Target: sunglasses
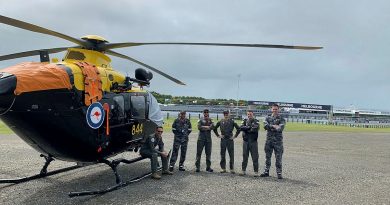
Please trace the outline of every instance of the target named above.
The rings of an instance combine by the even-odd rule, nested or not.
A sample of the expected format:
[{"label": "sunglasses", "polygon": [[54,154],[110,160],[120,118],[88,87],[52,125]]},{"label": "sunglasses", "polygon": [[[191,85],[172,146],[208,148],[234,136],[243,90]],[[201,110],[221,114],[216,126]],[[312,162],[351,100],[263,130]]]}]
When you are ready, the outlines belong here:
[{"label": "sunglasses", "polygon": [[162,133],[164,131],[157,131],[158,133]]}]

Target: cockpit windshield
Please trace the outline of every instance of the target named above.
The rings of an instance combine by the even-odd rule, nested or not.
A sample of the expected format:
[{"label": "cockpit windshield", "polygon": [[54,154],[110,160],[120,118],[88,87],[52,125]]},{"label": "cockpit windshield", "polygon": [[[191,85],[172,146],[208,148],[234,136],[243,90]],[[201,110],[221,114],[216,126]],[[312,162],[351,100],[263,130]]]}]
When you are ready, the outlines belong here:
[{"label": "cockpit windshield", "polygon": [[150,93],[148,93],[149,95],[149,119],[156,123],[158,126],[162,126],[163,124],[163,116],[157,101],[155,97]]}]

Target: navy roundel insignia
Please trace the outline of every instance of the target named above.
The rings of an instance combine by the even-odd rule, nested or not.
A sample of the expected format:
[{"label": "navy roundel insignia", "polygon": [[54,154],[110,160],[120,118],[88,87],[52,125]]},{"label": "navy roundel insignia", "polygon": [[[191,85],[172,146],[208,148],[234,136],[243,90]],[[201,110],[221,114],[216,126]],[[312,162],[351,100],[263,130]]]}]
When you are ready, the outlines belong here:
[{"label": "navy roundel insignia", "polygon": [[98,129],[102,125],[104,121],[105,113],[103,107],[100,102],[95,102],[88,107],[86,115],[86,119],[89,126],[94,129]]}]

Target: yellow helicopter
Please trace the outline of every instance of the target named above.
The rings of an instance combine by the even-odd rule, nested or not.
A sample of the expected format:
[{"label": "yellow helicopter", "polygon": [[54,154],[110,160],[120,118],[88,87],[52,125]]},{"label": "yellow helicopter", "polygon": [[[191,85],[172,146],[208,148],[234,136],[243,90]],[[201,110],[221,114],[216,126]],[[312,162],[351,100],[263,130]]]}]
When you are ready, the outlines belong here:
[{"label": "yellow helicopter", "polygon": [[[142,87],[150,84],[153,74],[141,68],[135,70],[135,78],[128,77],[113,69],[109,55],[129,60],[165,77],[178,84],[185,85],[183,82],[153,67],[128,56],[116,52],[111,49],[147,45],[177,45],[252,47],[314,50],[323,48],[321,47],[257,44],[199,43],[169,42],[162,42],[142,43],[138,42],[110,43],[102,37],[95,35],[88,35],[79,39],[32,24],[4,16],[0,16],[0,23],[39,33],[53,36],[73,42],[77,46],[34,50],[0,56],[0,61],[24,57],[39,55],[41,62],[25,62],[0,70],[0,119],[21,138],[40,153],[46,161],[39,175],[17,179],[1,179],[0,183],[18,183],[47,176],[80,167],[76,166],[50,172],[46,172],[50,162],[56,159],[74,162],[105,163],[113,169],[117,184],[104,190],[71,193],[70,196],[77,196],[104,193],[122,187],[139,179],[123,181],[117,172],[116,168],[119,163],[132,163],[141,159],[120,159],[109,161],[108,158],[125,151],[137,151],[145,137],[154,133],[155,128],[163,123],[162,115],[156,99]],[[62,61],[55,60],[50,63],[49,54],[61,52],[67,51]]]}]

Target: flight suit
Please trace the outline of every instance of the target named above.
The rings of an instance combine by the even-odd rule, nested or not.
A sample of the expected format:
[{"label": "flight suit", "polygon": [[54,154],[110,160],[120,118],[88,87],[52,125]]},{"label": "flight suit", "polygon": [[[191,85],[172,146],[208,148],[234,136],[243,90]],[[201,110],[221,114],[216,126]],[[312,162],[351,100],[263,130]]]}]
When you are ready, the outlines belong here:
[{"label": "flight suit", "polygon": [[172,154],[170,162],[170,167],[173,168],[177,160],[179,149],[180,147],[181,151],[181,154],[179,163],[179,167],[183,167],[184,166],[184,162],[186,158],[187,147],[188,143],[188,137],[189,135],[192,131],[192,127],[189,119],[185,118],[185,119],[176,118],[172,125],[172,130],[174,134],[174,140],[173,145]]},{"label": "flight suit", "polygon": [[147,137],[144,144],[142,146],[140,150],[140,153],[142,157],[149,158],[151,159],[151,167],[152,173],[156,173],[158,167],[158,163],[157,159],[160,154],[161,158],[163,168],[163,172],[168,170],[168,157],[170,156],[165,157],[161,156],[160,153],[164,151],[164,144],[162,140],[163,139],[156,137],[154,134]]},{"label": "flight suit", "polygon": [[[199,133],[197,142],[197,146],[196,161],[195,165],[198,170],[200,169],[200,161],[203,148],[205,148],[206,160],[206,170],[210,170],[211,162],[212,141],[211,138],[211,130],[213,130],[214,126],[213,122],[210,118],[204,119],[206,118],[203,118],[198,121],[198,127]],[[204,126],[210,126],[210,129],[206,129],[201,127]]]},{"label": "flight suit", "polygon": [[240,128],[240,129],[243,133],[243,154],[242,171],[246,171],[249,155],[250,153],[253,162],[254,172],[258,172],[259,166],[258,160],[259,156],[258,151],[258,140],[259,124],[257,119],[253,118],[254,119],[244,119]]},{"label": "flight suit", "polygon": [[224,136],[221,139],[220,147],[221,147],[220,153],[221,155],[221,159],[220,163],[221,169],[226,170],[226,148],[229,154],[230,160],[229,166],[230,164],[230,170],[234,170],[234,146],[233,133],[233,129],[236,128],[236,132],[234,138],[238,136],[240,128],[234,120],[230,118],[227,119],[223,119],[218,122],[215,126],[213,130],[215,134],[219,137],[220,136],[217,129],[220,127],[221,133]]},{"label": "flight suit", "polygon": [[[278,175],[282,173],[282,157],[284,149],[283,144],[283,135],[282,133],[284,129],[285,125],[285,119],[280,115],[275,116],[269,115],[265,118],[264,125],[264,129],[267,130],[267,138],[266,140],[264,149],[266,156],[265,170],[264,171],[265,173],[269,173],[270,165],[271,167],[271,161],[272,153],[274,150],[276,160],[275,164],[276,168],[276,171]],[[272,125],[278,125],[281,127],[277,129],[273,129]]]}]

